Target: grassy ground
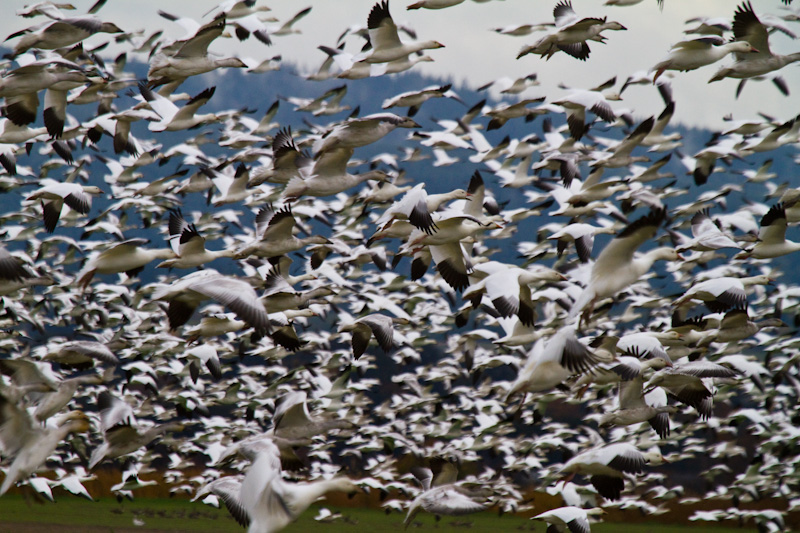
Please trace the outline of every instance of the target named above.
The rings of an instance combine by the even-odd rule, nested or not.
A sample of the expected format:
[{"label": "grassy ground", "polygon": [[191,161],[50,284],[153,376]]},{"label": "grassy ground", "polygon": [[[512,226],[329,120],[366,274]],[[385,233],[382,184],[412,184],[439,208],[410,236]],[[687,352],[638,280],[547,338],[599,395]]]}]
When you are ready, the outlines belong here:
[{"label": "grassy ground", "polygon": [[[241,533],[244,529],[234,522],[225,509],[219,510],[209,506],[184,500],[164,500],[138,499],[121,503],[109,498],[93,502],[66,495],[57,496],[57,503],[31,503],[20,496],[8,495],[0,499],[0,532],[28,533],[46,531],[50,533],[123,533],[149,531],[194,532],[216,531]],[[342,513],[342,517],[330,524],[314,521],[318,508],[309,509],[299,520],[283,531],[298,533],[311,531],[329,533],[363,531],[378,532],[403,531],[403,516],[397,513],[386,516],[382,511],[357,508],[337,508],[329,506],[330,510]],[[408,531],[466,531],[478,533],[497,533],[503,531],[533,531],[544,532],[546,528],[544,523],[507,515],[499,517],[492,512],[462,517],[445,517],[437,522],[433,516],[420,513]],[[688,526],[652,524],[624,524],[625,533],[684,533]],[[619,524],[597,524],[592,526],[593,533],[609,533],[623,530]],[[710,533],[742,533],[743,529],[702,527],[702,531]],[[700,526],[689,528],[700,532]]]}]

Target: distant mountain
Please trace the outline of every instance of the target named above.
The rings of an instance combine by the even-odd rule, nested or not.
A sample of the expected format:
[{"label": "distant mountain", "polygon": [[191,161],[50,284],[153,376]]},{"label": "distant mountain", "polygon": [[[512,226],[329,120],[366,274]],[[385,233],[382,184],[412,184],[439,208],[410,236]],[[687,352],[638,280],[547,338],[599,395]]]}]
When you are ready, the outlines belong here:
[{"label": "distant mountain", "polygon": [[[360,116],[382,111],[382,101],[397,94],[429,86],[450,83],[466,105],[450,99],[436,99],[425,103],[415,118],[422,126],[422,131],[438,131],[435,119],[458,119],[471,106],[488,96],[486,92],[479,92],[450,80],[430,77],[412,71],[401,74],[356,80],[333,79],[320,82],[310,81],[296,74],[298,68],[286,62],[278,71],[256,74],[230,69],[190,78],[177,90],[193,95],[208,87],[216,87],[216,92],[204,109],[216,112],[233,109],[245,109],[254,118],[259,119],[280,96],[315,97],[330,89],[345,84],[349,89],[342,103],[358,110]],[[742,187],[742,191],[729,194],[725,201],[728,211],[734,211],[746,200],[775,202],[756,197],[739,170],[756,168],[768,158],[774,159],[772,169],[784,182],[792,175],[794,147],[785,147],[779,150],[719,164],[727,166],[726,171],[712,174],[707,184],[697,187],[675,154],[662,171],[674,173],[674,178],[661,180],[664,185],[696,189],[698,194],[719,188],[720,183]],[[400,163],[407,179],[415,183],[423,181],[430,192],[442,192],[466,185],[476,169],[482,171],[487,187],[500,203],[511,209],[529,207],[523,189],[504,189],[483,163],[471,163],[467,158],[475,152],[459,149],[451,153],[461,161],[449,166],[434,167],[430,160]],[[311,114],[293,112],[291,104],[281,100],[275,120],[283,127],[290,126],[297,132],[312,127],[323,127],[347,117],[347,111],[330,117],[315,117]],[[483,132],[490,143],[499,143],[506,135],[512,139],[534,134],[542,136],[542,117],[529,122],[514,118],[497,130]],[[158,141],[165,144],[164,149],[204,132],[211,141],[202,148],[210,157],[231,153],[213,145],[222,126],[214,124],[199,129],[158,135]],[[356,150],[355,157],[367,161],[381,153],[398,154],[405,137],[414,130],[397,130],[380,141]],[[712,138],[713,132],[673,125],[667,131],[678,131],[683,136],[681,152],[691,156]],[[521,223],[514,241],[535,240],[537,228],[553,220],[549,217],[530,217]],[[152,165],[143,168],[144,180],[149,181],[172,173],[183,168],[177,156],[162,166]],[[100,161],[95,158],[87,167],[91,181],[103,186],[102,176],[108,173]],[[133,87],[114,101],[118,110],[134,106],[138,89]],[[81,121],[90,119],[96,111],[94,105],[78,106],[70,105],[68,111]],[[33,168],[35,173],[48,156],[32,153],[21,157],[19,163]],[[617,128],[607,128],[599,121],[592,128],[589,136],[620,135]],[[144,122],[133,123],[132,131],[139,139],[155,138]],[[129,62],[127,69],[140,80],[145,78],[148,65]],[[104,138],[95,146],[88,149],[114,157],[108,138]],[[498,251],[496,259],[508,261],[518,250],[508,248],[508,241],[504,241],[504,248]],[[188,209],[214,210],[213,206],[203,205],[195,200],[184,207]],[[604,178],[627,175],[625,168],[605,171]],[[97,199],[93,213],[110,205],[113,199]],[[564,115],[550,115],[556,128],[564,124]],[[80,229],[65,229],[66,234],[79,239]],[[143,228],[141,233],[152,240],[162,238]],[[475,122],[485,128],[489,119],[480,116]],[[590,171],[584,162],[580,168],[584,178]],[[599,250],[605,241],[601,236],[594,249]],[[665,202],[670,208],[675,207],[673,200],[666,197]],[[650,154],[651,160],[659,159],[666,154]],[[127,237],[139,236],[136,231],[126,233]],[[390,109],[403,115],[407,109]],[[86,139],[78,139],[78,144],[87,145]],[[500,103],[490,98],[487,105]],[[780,258],[775,264],[782,265]]]}]

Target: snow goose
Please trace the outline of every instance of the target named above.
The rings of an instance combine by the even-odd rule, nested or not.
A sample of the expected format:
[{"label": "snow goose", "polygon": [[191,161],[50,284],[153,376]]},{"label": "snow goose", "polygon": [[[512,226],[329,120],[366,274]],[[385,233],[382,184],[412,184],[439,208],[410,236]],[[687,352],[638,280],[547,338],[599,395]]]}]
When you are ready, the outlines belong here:
[{"label": "snow goose", "polygon": [[377,313],[372,313],[347,323],[339,325],[339,332],[351,332],[351,344],[354,358],[357,359],[363,355],[367,348],[372,337],[374,337],[384,353],[388,353],[394,347],[394,323],[408,323],[407,319],[389,316]]},{"label": "snow goose", "polygon": [[266,309],[250,284],[235,278],[227,277],[212,269],[208,269],[191,273],[153,292],[153,300],[169,300],[167,313],[170,329],[176,329],[188,321],[198,305],[207,299],[211,298],[228,307],[242,320],[257,329],[269,329],[269,319]]},{"label": "snow goose", "polygon": [[609,30],[618,31],[627,29],[617,21],[608,21],[606,17],[601,18],[593,17],[579,18],[574,11],[570,0],[563,0],[554,7],[555,28],[548,31],[546,35],[533,44],[523,48],[517,56],[517,59],[529,53],[537,54],[548,59],[560,50],[575,58],[584,61],[589,57],[591,51],[587,43],[590,39],[603,43],[606,39],[602,34],[603,31]]},{"label": "snow goose", "polygon": [[599,420],[599,426],[625,426],[648,422],[651,426],[662,439],[669,436],[670,430],[669,414],[678,411],[676,407],[667,405],[667,394],[662,388],[655,388],[645,395],[643,390],[644,382],[641,376],[631,380],[621,381],[619,385],[618,398],[618,408],[611,412],[603,414]]},{"label": "snow goose", "polygon": [[427,9],[442,9],[460,4],[465,0],[420,0],[416,2],[407,6],[407,10],[413,10],[422,8]]},{"label": "snow goose", "polygon": [[5,40],[21,37],[14,47],[12,57],[16,57],[32,48],[47,50],[53,50],[71,46],[86,39],[96,33],[123,33],[121,29],[115,24],[108,22],[103,22],[96,17],[87,15],[78,17],[63,18],[25,29],[10,35]]},{"label": "snow goose", "polygon": [[[261,300],[262,304],[268,308],[271,313],[285,312],[289,310],[296,310],[307,305],[311,302],[319,298],[323,298],[333,293],[333,288],[326,286],[320,286],[304,292],[300,292],[294,289],[293,284],[295,280],[285,278],[278,270],[272,270],[267,276],[264,283],[264,294]],[[307,274],[302,276],[298,276],[299,281],[309,279],[313,275]]]},{"label": "snow goose", "polygon": [[527,76],[515,79],[504,77],[498,78],[478,88],[477,91],[482,91],[493,88],[503,94],[518,94],[533,86],[539,85],[538,77],[536,73],[533,73]]},{"label": "snow goose", "polygon": [[443,245],[460,241],[474,236],[480,232],[492,229],[500,229],[504,226],[495,220],[495,217],[489,217],[483,220],[456,210],[452,210],[444,213],[434,220],[437,230],[431,234],[414,229],[409,237],[408,242],[404,245],[406,249],[413,249],[421,245]]},{"label": "snow goose", "polygon": [[373,48],[370,52],[366,53],[361,60],[367,63],[386,63],[404,58],[423,50],[443,48],[442,44],[434,40],[404,43],[400,41],[397,27],[394,22],[389,11],[389,0],[382,0],[373,6],[368,17],[368,28],[369,40]]},{"label": "snow goose", "polygon": [[295,24],[310,13],[313,8],[309,7],[302,9],[296,13],[288,20],[282,23],[268,26],[268,30],[271,35],[278,36],[282,36],[301,33],[301,31],[293,27]]},{"label": "snow goose", "polygon": [[92,194],[102,194],[103,192],[99,187],[91,185],[83,185],[68,182],[59,183],[49,179],[42,179],[39,183],[45,185],[28,196],[28,200],[40,200],[42,205],[45,228],[48,233],[53,233],[61,216],[62,210],[65,204],[79,213],[86,214],[91,210]]},{"label": "snow goose", "polygon": [[567,120],[571,136],[579,141],[589,128],[585,123],[586,111],[590,111],[609,124],[616,119],[616,114],[610,106],[609,101],[617,101],[621,99],[618,93],[611,93],[605,94],[601,91],[615,84],[615,78],[612,79],[599,86],[589,90],[574,89],[567,95],[556,100],[552,104],[561,106],[567,111]]},{"label": "snow goose", "polygon": [[292,483],[283,480],[280,459],[280,451],[274,443],[268,443],[254,460],[244,477],[239,494],[239,500],[250,519],[249,533],[270,533],[279,531],[294,521],[314,502],[329,492],[335,491],[352,493],[358,490],[357,485],[347,477],[336,477],[308,482]]},{"label": "snow goose", "polygon": [[19,358],[15,359],[0,359],[0,374],[10,377],[11,384],[3,383],[2,394],[10,401],[20,403],[23,398],[32,393],[43,392],[54,392],[57,388],[57,378],[47,366],[42,363],[35,362],[26,358]]},{"label": "snow goose", "polygon": [[170,248],[155,249],[143,247],[150,241],[145,239],[137,238],[127,240],[114,244],[102,252],[94,252],[87,261],[79,275],[78,285],[86,289],[96,274],[113,274],[124,272],[129,276],[134,276],[153,260],[175,258],[175,252]]},{"label": "snow goose", "polygon": [[772,279],[765,274],[740,278],[725,276],[712,278],[695,284],[691,287],[679,298],[674,303],[675,308],[686,305],[693,300],[703,301],[712,311],[716,312],[731,309],[748,309],[746,287],[757,285],[765,285],[772,284]]},{"label": "snow goose", "polygon": [[18,481],[28,476],[41,467],[58,446],[70,433],[87,431],[90,426],[88,418],[82,411],[73,411],[64,416],[57,427],[45,428],[34,422],[29,413],[15,402],[8,399],[4,394],[0,393],[0,451],[6,456],[14,458],[5,473],[5,478],[0,486],[0,495],[4,494]]},{"label": "snow goose", "polygon": [[357,426],[346,418],[341,417],[332,412],[323,412],[317,415],[312,415],[309,411],[306,393],[301,391],[293,391],[280,398],[276,406],[273,416],[273,428],[270,432],[278,442],[309,442],[313,437],[327,435],[331,430],[340,429],[352,429]]},{"label": "snow goose", "polygon": [[610,500],[619,500],[624,486],[624,473],[637,474],[642,473],[646,464],[658,465],[664,462],[663,456],[657,452],[642,452],[629,443],[615,443],[590,449],[579,454],[571,459],[562,467],[561,472],[569,475],[568,480],[577,474],[589,475],[592,484],[601,496]]},{"label": "snow goose", "polygon": [[590,167],[595,168],[615,168],[626,167],[634,163],[650,161],[647,156],[633,156],[632,151],[639,146],[650,132],[654,124],[654,118],[650,117],[641,122],[633,131],[620,141],[610,146],[607,151],[592,154],[594,159],[590,162]]},{"label": "snow goose", "polygon": [[491,118],[486,130],[493,130],[498,129],[504,125],[508,120],[515,118],[524,118],[527,123],[534,120],[536,116],[546,114],[549,110],[541,106],[533,108],[527,106],[530,104],[544,102],[544,97],[537,97],[524,99],[512,103],[504,102],[498,103],[495,107],[485,110],[483,114]]},{"label": "snow goose", "polygon": [[149,106],[161,119],[160,121],[149,121],[148,129],[155,132],[168,131],[178,131],[193,128],[206,123],[218,120],[217,114],[212,113],[196,115],[197,110],[208,102],[215,92],[215,87],[207,88],[193,97],[181,108],[174,104],[170,99],[152,91],[143,83],[138,85],[142,96]]},{"label": "snow goose", "polygon": [[249,185],[256,186],[266,181],[271,183],[284,184],[288,183],[292,178],[297,176],[304,177],[308,176],[313,166],[313,160],[308,152],[299,150],[293,139],[291,127],[282,128],[273,138],[272,145],[272,156],[271,167],[267,165],[253,169],[252,178]]},{"label": "snow goose", "polygon": [[607,224],[599,227],[584,223],[574,222],[567,225],[550,235],[547,239],[558,240],[557,247],[558,255],[561,256],[569,243],[574,242],[577,254],[580,261],[584,263],[588,262],[591,258],[595,235],[602,234],[611,234],[617,231],[615,224],[606,222]]},{"label": "snow goose", "polygon": [[749,258],[766,259],[783,256],[800,250],[800,243],[786,240],[785,235],[787,227],[787,221],[784,204],[779,203],[772,206],[762,218],[760,224],[758,240],[754,246],[748,250],[737,255],[737,259]]},{"label": "snow goose", "polygon": [[417,91],[411,91],[403,93],[387,99],[382,104],[382,109],[388,109],[394,107],[409,107],[408,112],[409,117],[415,116],[423,103],[433,98],[450,98],[463,103],[456,93],[451,90],[452,84],[447,84],[440,86],[430,86]]},{"label": "snow goose", "polygon": [[25,5],[23,8],[16,10],[15,15],[26,18],[32,18],[40,15],[44,15],[54,20],[64,18],[64,14],[60,10],[75,10],[75,6],[67,3],[56,3],[49,0],[43,1]]},{"label": "snow goose", "polygon": [[697,23],[697,26],[684,31],[685,34],[690,35],[694,34],[699,35],[712,35],[721,37],[726,32],[732,30],[730,19],[727,17],[713,17],[699,16],[690,18],[685,21],[686,24]]},{"label": "snow goose", "polygon": [[350,109],[350,106],[342,105],[341,101],[347,93],[347,85],[343,85],[332,88],[316,98],[283,97],[279,96],[295,106],[295,111],[312,113],[315,116],[324,116],[333,115],[341,112]]},{"label": "snow goose", "polygon": [[410,190],[398,201],[388,208],[376,222],[381,229],[394,221],[407,219],[414,227],[428,234],[434,233],[438,228],[430,215],[446,202],[461,199],[470,199],[472,195],[463,189],[455,189],[447,193],[429,195],[426,191],[424,183],[420,183]]},{"label": "snow goose", "polygon": [[213,251],[205,249],[205,238],[201,236],[195,225],[187,222],[178,210],[170,210],[169,227],[169,242],[175,254],[174,258],[167,259],[158,264],[158,268],[190,268],[197,267],[219,258],[232,257],[236,254],[234,249],[225,249],[217,251]]},{"label": "snow goose", "polygon": [[[644,0],[607,0],[603,5],[618,6],[630,6],[638,4]],[[657,0],[657,4],[662,11],[663,9],[664,0]]]},{"label": "snow goose", "polygon": [[492,31],[503,35],[522,36],[526,36],[532,33],[546,30],[555,26],[554,22],[547,22],[545,23],[530,23],[514,24],[498,28],[493,28]]},{"label": "snow goose", "polygon": [[238,58],[213,58],[208,55],[208,45],[223,33],[226,22],[226,18],[220,17],[200,28],[194,36],[188,39],[174,43],[170,47],[164,48],[151,58],[147,76],[150,86],[154,86],[177,81],[179,82],[189,77],[212,71],[218,68],[247,68],[246,64]]},{"label": "snow goose", "polygon": [[670,396],[687,405],[696,409],[702,418],[706,419],[712,414],[713,404],[713,393],[702,380],[706,378],[723,378],[728,379],[740,377],[738,372],[722,365],[703,360],[697,360],[668,367],[658,371],[650,378],[646,385],[645,394],[657,387],[661,387],[667,390]]},{"label": "snow goose", "polygon": [[64,379],[59,382],[55,391],[44,394],[38,402],[34,414],[34,418],[39,422],[44,422],[59,412],[71,402],[79,387],[86,385],[97,385],[109,380],[113,376],[114,368],[110,367],[103,375],[97,374],[79,375]]},{"label": "snow goose", "polygon": [[349,79],[361,79],[396,73],[403,72],[411,68],[419,62],[431,62],[435,60],[427,55],[416,55],[412,54],[396,60],[386,63],[370,64],[363,62],[357,62],[358,56],[336,49],[325,46],[320,46],[319,49],[326,53],[341,71],[337,76],[338,78]]},{"label": "snow goose", "polygon": [[667,353],[662,341],[669,343],[678,341],[682,335],[675,331],[667,331],[663,332],[655,331],[644,331],[642,332],[632,333],[621,336],[617,342],[617,350],[625,354],[641,358],[660,358],[670,364],[671,359]]},{"label": "snow goose", "polygon": [[464,298],[470,298],[474,295],[480,295],[479,289],[483,289],[500,315],[504,317],[518,316],[522,324],[526,326],[534,326],[534,306],[531,295],[531,284],[544,281],[556,282],[565,280],[564,276],[552,269],[537,265],[530,265],[525,269],[514,267],[505,268],[491,274],[479,282],[471,286],[469,291],[464,293]]},{"label": "snow goose", "polygon": [[511,158],[506,159],[502,165],[495,160],[489,160],[485,161],[486,166],[500,179],[501,186],[505,188],[519,188],[524,187],[533,183],[539,178],[535,175],[529,175],[528,173],[531,168],[533,154],[528,154],[519,161],[512,172],[510,169]]},{"label": "snow goose", "polygon": [[[585,373],[576,380],[572,388],[577,390],[577,399],[581,398],[592,383],[600,385],[617,384],[623,381],[628,381],[642,377],[651,369],[659,369],[672,365],[671,360],[655,357],[643,360],[638,357],[621,355],[606,363],[602,363],[595,367],[591,373]],[[616,352],[615,344],[618,339],[614,336],[597,337],[591,345],[598,356],[607,359],[612,358]]]},{"label": "snow goose", "polygon": [[224,0],[215,7],[203,14],[203,18],[215,11],[214,19],[224,16],[231,19],[236,19],[267,11],[271,11],[271,8],[265,5],[256,5],[255,0]]},{"label": "snow goose", "polygon": [[243,247],[233,256],[237,259],[244,259],[254,255],[258,257],[269,258],[287,254],[313,244],[329,244],[330,240],[318,235],[313,235],[306,237],[297,237],[293,234],[296,227],[296,220],[289,205],[277,211],[271,206],[267,205],[261,208],[255,217],[257,241]]},{"label": "snow goose", "polygon": [[669,123],[675,111],[675,105],[674,101],[670,101],[666,105],[664,109],[657,118],[651,130],[641,142],[642,145],[651,147],[649,151],[662,152],[666,152],[681,145],[680,140],[683,136],[678,132],[674,132],[670,134],[665,134],[664,130]]},{"label": "snow goose", "polygon": [[589,283],[578,298],[569,313],[570,319],[574,319],[583,311],[583,317],[589,317],[595,304],[599,299],[615,295],[632,284],[649,271],[655,261],[659,259],[676,260],[681,258],[673,248],[656,248],[638,257],[634,257],[637,248],[653,237],[666,216],[666,209],[655,210],[631,223],[618,234],[601,252],[592,267]]},{"label": "snow goose", "polygon": [[741,91],[742,85],[747,79],[763,76],[780,69],[789,64],[800,61],[800,53],[781,55],[772,53],[770,49],[768,28],[761,22],[753,10],[751,3],[747,1],[738,6],[734,14],[733,29],[735,42],[743,42],[749,44],[753,47],[753,53],[736,53],[736,63],[728,67],[721,68],[708,82],[713,82],[729,77],[743,80],[737,89],[737,96]]},{"label": "snow goose", "polygon": [[679,253],[688,250],[703,251],[710,251],[728,248],[741,249],[741,246],[737,243],[727,234],[721,230],[710,216],[709,208],[706,208],[694,214],[691,220],[691,230],[694,237],[690,240],[675,247]]},{"label": "snow goose", "polygon": [[138,426],[134,416],[134,412],[130,405],[106,391],[102,391],[98,396],[97,403],[100,412],[101,424],[104,440],[103,444],[94,450],[89,460],[88,469],[92,469],[106,458],[112,459],[132,453],[151,442],[164,433],[183,430],[183,425],[178,423],[164,423],[153,426],[147,429]]},{"label": "snow goose", "polygon": [[720,60],[730,53],[751,53],[757,50],[747,41],[736,41],[726,42],[722,37],[712,36],[705,36],[679,42],[673,45],[667,57],[652,67],[655,72],[654,79],[654,84],[665,70],[687,71],[696,69],[713,63]]},{"label": "snow goose", "polygon": [[484,511],[488,506],[484,503],[476,501],[481,495],[481,491],[471,489],[460,483],[456,483],[457,475],[456,468],[449,463],[445,463],[445,467],[435,479],[432,472],[429,468],[416,467],[412,468],[412,473],[422,485],[422,492],[410,503],[404,523],[405,528],[408,529],[416,515],[422,510],[436,515],[459,516]]},{"label": "snow goose", "polygon": [[773,128],[763,136],[756,136],[746,139],[738,146],[741,155],[748,155],[754,153],[761,153],[776,150],[787,144],[798,141],[798,133],[800,130],[800,122],[795,119],[791,119]]},{"label": "snow goose", "polygon": [[403,117],[390,113],[378,113],[362,117],[350,119],[336,126],[315,143],[314,148],[315,152],[322,152],[339,148],[354,148],[367,145],[377,141],[398,127],[407,128],[420,128],[419,124],[407,117]]},{"label": "snow goose", "polygon": [[566,506],[547,511],[539,514],[531,518],[533,520],[541,520],[549,524],[547,530],[554,529],[552,533],[564,531],[568,530],[572,533],[591,533],[589,518],[591,516],[600,516],[606,512],[598,507],[587,509],[574,506]]},{"label": "snow goose", "polygon": [[219,207],[230,204],[241,202],[247,204],[249,199],[254,193],[254,189],[248,189],[248,185],[250,180],[250,174],[249,170],[244,163],[240,163],[233,172],[221,172],[215,169],[208,169],[213,176],[211,179],[219,194],[211,198],[211,202],[215,207]]},{"label": "snow goose", "polygon": [[549,390],[560,385],[568,378],[573,375],[587,372],[600,362],[599,358],[577,339],[575,326],[565,326],[545,342],[541,339],[535,343],[528,355],[524,367],[520,370],[516,379],[510,386],[506,396],[506,402],[517,393],[538,392]]},{"label": "snow goose", "polygon": [[234,19],[229,19],[227,22],[228,25],[234,26],[236,37],[241,41],[245,41],[252,35],[261,42],[267,45],[272,45],[269,29],[261,18],[256,14],[252,14],[247,16]]},{"label": "snow goose", "polygon": [[784,322],[777,318],[769,318],[758,321],[751,320],[746,309],[732,309],[727,311],[720,321],[716,331],[707,337],[708,341],[725,342],[737,342],[750,337],[756,334],[764,328],[779,328],[787,326]]},{"label": "snow goose", "polygon": [[390,178],[386,172],[376,169],[359,174],[351,174],[347,172],[347,164],[355,151],[352,147],[329,148],[318,154],[311,170],[307,177],[296,176],[290,179],[281,196],[286,200],[295,200],[303,196],[323,197],[338,194],[369,180],[377,180],[386,181]]},{"label": "snow goose", "polygon": [[108,347],[106,343],[94,341],[77,340],[64,343],[57,346],[50,350],[43,360],[56,362],[64,368],[76,368],[83,369],[92,367],[96,361],[112,365],[116,365],[120,362],[112,350]]},{"label": "snow goose", "polygon": [[655,71],[650,71],[640,70],[627,77],[618,94],[622,95],[628,86],[635,85],[656,85],[660,95],[666,106],[673,101],[672,90],[670,78],[673,74],[667,74],[654,82]]}]

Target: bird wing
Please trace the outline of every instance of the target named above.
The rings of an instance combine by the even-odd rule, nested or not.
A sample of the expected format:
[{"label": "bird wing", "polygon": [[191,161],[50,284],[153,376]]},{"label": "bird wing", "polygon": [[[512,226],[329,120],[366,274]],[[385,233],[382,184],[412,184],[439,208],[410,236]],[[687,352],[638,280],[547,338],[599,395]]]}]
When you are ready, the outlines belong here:
[{"label": "bird wing", "polygon": [[313,167],[312,176],[316,177],[335,176],[346,174],[347,164],[354,152],[354,148],[345,147],[341,147],[323,151],[318,155]]},{"label": "bird wing", "polygon": [[214,94],[216,87],[210,87],[202,91],[190,99],[183,107],[178,110],[173,119],[176,120],[188,120],[192,118],[200,107],[209,101],[209,100]]},{"label": "bird wing", "polygon": [[679,49],[692,50],[708,49],[712,46],[720,46],[726,42],[723,38],[716,36],[706,36],[704,37],[696,38],[678,42],[673,45],[671,51]]},{"label": "bird wing", "polygon": [[588,371],[600,361],[587,347],[578,340],[573,331],[565,340],[565,344],[560,356],[560,365],[574,373],[580,373]]},{"label": "bird wing", "polygon": [[239,498],[242,483],[239,476],[229,476],[215,480],[208,484],[205,488],[198,491],[196,499],[200,496],[210,492],[221,499],[232,516],[242,527],[248,527],[250,522],[247,512]]},{"label": "bird wing", "polygon": [[251,520],[267,527],[273,522],[280,523],[290,521],[295,518],[285,500],[281,476],[280,453],[278,448],[272,441],[267,441],[248,470],[242,483],[239,494],[239,499]]},{"label": "bird wing", "polygon": [[61,352],[68,351],[76,352],[83,355],[108,363],[117,364],[119,361],[115,354],[104,344],[98,342],[88,341],[77,341],[63,345],[60,350]]},{"label": "bird wing", "polygon": [[590,533],[590,525],[587,517],[583,516],[576,516],[576,517],[566,522],[567,527],[571,533]]},{"label": "bird wing", "polygon": [[425,497],[426,503],[423,507],[425,510],[434,514],[455,516],[483,511],[486,507],[484,504],[476,502],[467,495],[460,491],[457,486],[448,485],[432,489]]},{"label": "bird wing", "polygon": [[179,256],[185,256],[198,255],[204,253],[205,249],[205,240],[199,233],[195,225],[191,224],[184,229],[179,238]]},{"label": "bird wing", "polygon": [[768,31],[758,18],[749,2],[743,2],[736,10],[734,14],[733,28],[734,36],[736,40],[749,42],[752,46],[758,50],[757,54],[760,56],[771,56],[768,37]]},{"label": "bird wing", "polygon": [[185,40],[176,53],[175,57],[202,57],[206,56],[208,47],[213,40],[222,35],[226,24],[226,18],[223,16],[217,18],[199,29],[195,35],[189,39]]},{"label": "bird wing", "polygon": [[666,208],[652,209],[649,214],[639,218],[623,229],[600,253],[595,264],[595,268],[602,269],[613,272],[620,266],[630,262],[635,252],[642,244],[655,235],[658,228],[666,216]]},{"label": "bird wing", "polygon": [[422,467],[414,466],[410,470],[413,475],[420,483],[423,489],[423,491],[427,491],[431,489],[433,478],[433,473],[430,469],[426,467]]},{"label": "bird wing", "polygon": [[558,29],[564,27],[578,21],[577,15],[573,9],[572,4],[570,0],[563,0],[554,7],[553,14],[555,21],[555,25]]},{"label": "bird wing", "polygon": [[468,287],[470,283],[469,279],[469,275],[472,271],[472,265],[465,253],[460,242],[445,243],[447,244],[429,246],[431,256],[435,262],[437,269],[447,283],[456,290],[460,291]]},{"label": "bird wing", "polygon": [[14,456],[34,435],[34,425],[31,417],[27,410],[23,408],[15,402],[6,397],[0,388],[0,455],[5,456]]},{"label": "bird wing", "polygon": [[296,224],[296,220],[293,215],[290,206],[287,206],[274,214],[269,220],[269,222],[264,230],[261,238],[263,241],[276,240],[285,240],[291,238]]},{"label": "bird wing", "polygon": [[136,425],[133,409],[127,403],[111,394],[107,391],[103,391],[98,396],[97,401],[100,412],[101,428],[102,432],[107,432],[113,428],[119,426],[132,426]]},{"label": "bird wing", "polygon": [[198,281],[192,284],[187,288],[215,300],[231,309],[241,319],[256,328],[270,330],[269,318],[266,310],[252,286],[246,282],[237,279],[220,276]]},{"label": "bird wing", "polygon": [[273,421],[276,433],[284,429],[292,427],[301,427],[312,423],[306,402],[307,397],[306,393],[299,391],[295,391],[288,394],[282,398],[280,403],[277,407],[273,416]]},{"label": "bird wing", "polygon": [[402,46],[396,26],[389,11],[389,5],[388,0],[384,0],[375,4],[370,12],[367,25],[370,42],[375,50],[382,49],[390,49]]},{"label": "bird wing", "polygon": [[637,377],[632,380],[620,382],[618,394],[619,394],[619,409],[628,409],[646,407],[643,395],[643,380],[641,377]]},{"label": "bird wing", "polygon": [[642,472],[646,463],[645,459],[641,452],[629,445],[619,446],[616,447],[612,445],[607,450],[609,454],[607,465],[612,468],[621,472],[637,474]]},{"label": "bird wing", "polygon": [[86,214],[90,211],[92,202],[91,196],[81,189],[79,188],[74,190],[65,196],[64,197],[64,202],[71,208],[82,214]]},{"label": "bird wing", "polygon": [[767,244],[776,244],[785,242],[785,235],[787,227],[787,221],[785,211],[784,203],[779,203],[772,206],[766,214],[762,218],[759,231],[759,240]]},{"label": "bird wing", "polygon": [[15,281],[19,281],[32,276],[22,265],[5,247],[0,244],[0,279]]},{"label": "bird wing", "polygon": [[376,340],[384,352],[388,352],[392,349],[393,343],[393,323],[390,317],[380,314],[371,314],[356,320],[369,327]]}]

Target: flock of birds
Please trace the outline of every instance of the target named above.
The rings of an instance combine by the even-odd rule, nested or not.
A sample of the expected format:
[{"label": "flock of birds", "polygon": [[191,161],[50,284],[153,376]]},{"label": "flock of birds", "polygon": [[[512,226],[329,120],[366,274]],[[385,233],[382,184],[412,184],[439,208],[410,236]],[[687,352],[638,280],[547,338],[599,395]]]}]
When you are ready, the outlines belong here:
[{"label": "flock of birds", "polygon": [[[780,70],[800,57],[772,53],[768,37],[777,30],[793,38],[798,12],[779,17],[755,12],[747,1],[722,18],[702,18],[650,72],[632,74],[620,90],[659,90],[666,106],[661,114],[639,121],[616,105],[615,80],[557,98],[513,98],[537,84],[536,76],[494,82],[508,100],[492,106],[482,102],[455,118],[420,124],[412,116],[431,98],[462,99],[448,84],[386,98],[384,109],[408,108],[407,116],[387,111],[294,129],[274,122],[275,105],[258,121],[242,109],[200,114],[215,88],[192,95],[176,92],[187,78],[235,67],[255,76],[276,68],[275,58],[256,64],[210,52],[216,38],[232,34],[265,42],[295,31],[310,8],[281,24],[256,2],[228,0],[200,21],[160,13],[188,30],[181,40],[131,33],[95,16],[103,2],[77,17],[71,5],[41,2],[17,13],[40,21],[12,35],[1,81],[0,160],[4,169],[0,287],[3,332],[0,365],[0,494],[24,485],[51,500],[54,486],[92,499],[84,485],[103,464],[122,464],[123,477],[113,492],[130,496],[149,483],[138,477],[157,464],[171,490],[226,507],[249,532],[277,532],[329,491],[378,493],[387,512],[407,510],[406,527],[420,511],[453,516],[485,510],[534,513],[554,531],[584,532],[608,509],[637,509],[652,517],[678,505],[706,504],[692,520],[756,522],[764,531],[786,530],[785,514],[798,509],[800,355],[792,323],[800,293],[774,259],[800,251],[785,233],[800,218],[799,191],[765,164],[740,176],[718,163],[747,162],[800,141],[800,120],[790,117],[734,122],[692,157],[679,152],[670,77],[721,62],[731,53],[735,60],[710,78],[770,79],[788,95]],[[407,70],[442,46],[394,23],[388,0],[381,0],[333,46],[321,46],[327,61],[309,79],[383,77]],[[548,58],[560,52],[586,62],[594,45],[627,28],[604,17],[578,17],[569,0],[561,0],[550,25],[497,29],[510,35],[541,35],[519,52]],[[461,188],[434,195],[420,176],[404,176],[406,163],[445,165],[466,150],[474,169]],[[323,118],[346,112],[344,85],[315,99],[285,98],[297,112]],[[519,118],[542,121],[543,132],[492,144],[484,134]],[[104,36],[130,48],[112,62],[81,43]],[[405,150],[359,161],[359,149],[393,135]],[[543,512],[526,495],[532,487],[561,497],[564,506]],[[512,209],[494,200],[501,187],[520,189],[526,207]],[[128,56],[149,61],[147,79],[138,80],[124,71]],[[660,171],[672,156],[681,159],[694,183]],[[407,9],[442,9],[464,0],[419,0]],[[183,141],[170,146],[162,132],[183,132]],[[369,45],[351,54],[343,45],[365,39]],[[78,107],[97,109],[80,122],[72,114]],[[46,161],[37,167],[23,165],[33,151]],[[547,221],[534,229],[524,221],[531,215]],[[92,202],[101,196],[111,199],[100,213]],[[736,211],[726,208],[735,196],[745,201]],[[757,499],[781,509],[749,506]],[[136,104],[120,109],[125,93]]]}]

